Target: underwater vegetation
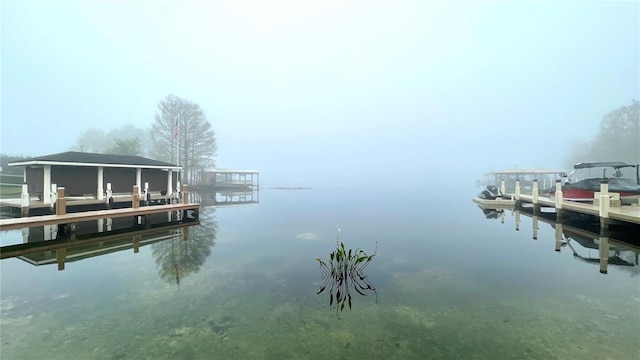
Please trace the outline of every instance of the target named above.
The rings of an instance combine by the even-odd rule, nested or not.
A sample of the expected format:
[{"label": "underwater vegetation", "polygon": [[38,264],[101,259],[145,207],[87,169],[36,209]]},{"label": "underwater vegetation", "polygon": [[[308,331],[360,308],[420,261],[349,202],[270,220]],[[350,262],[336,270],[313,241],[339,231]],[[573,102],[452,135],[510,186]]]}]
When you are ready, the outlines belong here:
[{"label": "underwater vegetation", "polygon": [[364,271],[376,254],[377,250],[377,243],[373,254],[369,255],[363,250],[358,248],[354,249],[347,249],[344,244],[339,238],[340,230],[338,230],[338,234],[336,238],[336,249],[330,253],[328,264],[319,258],[317,260],[323,273],[322,276],[323,282],[317,294],[320,294],[329,288],[330,297],[329,306],[333,307],[335,302],[336,315],[339,317],[340,313],[345,309],[345,302],[350,310],[352,307],[352,301],[351,288],[361,295],[366,296],[368,291],[373,291],[376,296],[376,304],[377,302],[377,293],[375,288],[364,273]]}]

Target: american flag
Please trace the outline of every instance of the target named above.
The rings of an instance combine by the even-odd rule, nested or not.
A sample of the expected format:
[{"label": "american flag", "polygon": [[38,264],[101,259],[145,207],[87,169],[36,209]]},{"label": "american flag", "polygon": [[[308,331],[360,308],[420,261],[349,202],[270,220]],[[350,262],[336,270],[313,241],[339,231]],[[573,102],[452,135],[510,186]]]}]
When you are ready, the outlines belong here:
[{"label": "american flag", "polygon": [[176,139],[178,138],[179,134],[178,126],[177,123],[173,131],[173,138]]}]

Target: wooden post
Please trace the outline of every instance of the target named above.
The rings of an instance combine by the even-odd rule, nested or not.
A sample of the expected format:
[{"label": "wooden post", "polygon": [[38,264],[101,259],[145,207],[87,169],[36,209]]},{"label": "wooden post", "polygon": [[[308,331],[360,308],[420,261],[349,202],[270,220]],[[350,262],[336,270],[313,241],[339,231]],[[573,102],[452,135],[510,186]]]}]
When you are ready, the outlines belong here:
[{"label": "wooden post", "polygon": [[532,196],[532,200],[533,204],[538,204],[538,197],[539,193],[538,184],[538,180],[536,179],[533,180]]},{"label": "wooden post", "polygon": [[134,184],[133,189],[132,204],[132,208],[139,208],[140,204],[139,186]]},{"label": "wooden post", "polygon": [[66,213],[66,206],[65,191],[65,187],[58,187],[57,190],[56,212],[56,215],[65,215]]},{"label": "wooden post", "polygon": [[521,192],[520,186],[520,182],[519,178],[516,178],[515,187],[515,198],[516,200],[520,200],[520,190]]},{"label": "wooden post", "polygon": [[187,204],[189,203],[188,196],[188,185],[186,184],[185,183],[182,187],[183,204]]},{"label": "wooden post", "polygon": [[558,209],[562,209],[563,207],[563,198],[562,185],[560,180],[556,180],[555,200],[555,208]]},{"label": "wooden post", "polygon": [[601,221],[601,226],[607,225],[606,224],[608,217],[609,219],[610,200],[608,192],[608,184],[607,180],[602,180],[599,198],[599,214]]}]

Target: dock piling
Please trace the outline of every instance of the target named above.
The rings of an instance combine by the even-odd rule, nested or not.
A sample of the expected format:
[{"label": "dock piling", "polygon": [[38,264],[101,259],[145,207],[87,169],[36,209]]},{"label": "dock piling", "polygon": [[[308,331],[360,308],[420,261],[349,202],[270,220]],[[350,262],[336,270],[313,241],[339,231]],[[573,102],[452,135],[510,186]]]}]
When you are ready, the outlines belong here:
[{"label": "dock piling", "polygon": [[188,202],[188,185],[186,184],[185,183],[182,187],[182,199],[183,204],[187,204]]},{"label": "dock piling", "polygon": [[66,213],[66,206],[65,191],[65,187],[59,187],[57,188],[57,192],[56,211],[56,215],[60,216],[61,215],[65,215]]},{"label": "dock piling", "polygon": [[560,179],[556,180],[555,199],[555,208],[558,209],[562,209],[563,207],[563,198],[562,185]]},{"label": "dock piling", "polygon": [[133,187],[132,202],[132,208],[134,208],[135,209],[140,207],[140,200],[139,187],[138,185],[134,185]]}]

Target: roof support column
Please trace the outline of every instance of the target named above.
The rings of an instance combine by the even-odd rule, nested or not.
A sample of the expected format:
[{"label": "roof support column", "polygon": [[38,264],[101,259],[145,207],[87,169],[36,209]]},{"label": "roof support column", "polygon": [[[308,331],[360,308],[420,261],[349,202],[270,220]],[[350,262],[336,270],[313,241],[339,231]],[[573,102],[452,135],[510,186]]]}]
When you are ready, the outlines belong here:
[{"label": "roof support column", "polygon": [[43,193],[42,200],[44,204],[50,204],[51,202],[51,165],[44,165],[43,172],[44,177],[43,186]]},{"label": "roof support column", "polygon": [[103,200],[104,198],[104,167],[100,166],[99,168],[98,166],[97,179],[97,199],[99,200]]},{"label": "roof support column", "polygon": [[136,181],[135,185],[138,186],[139,191],[141,188],[142,183],[141,178],[142,169],[140,168],[136,168]]}]

